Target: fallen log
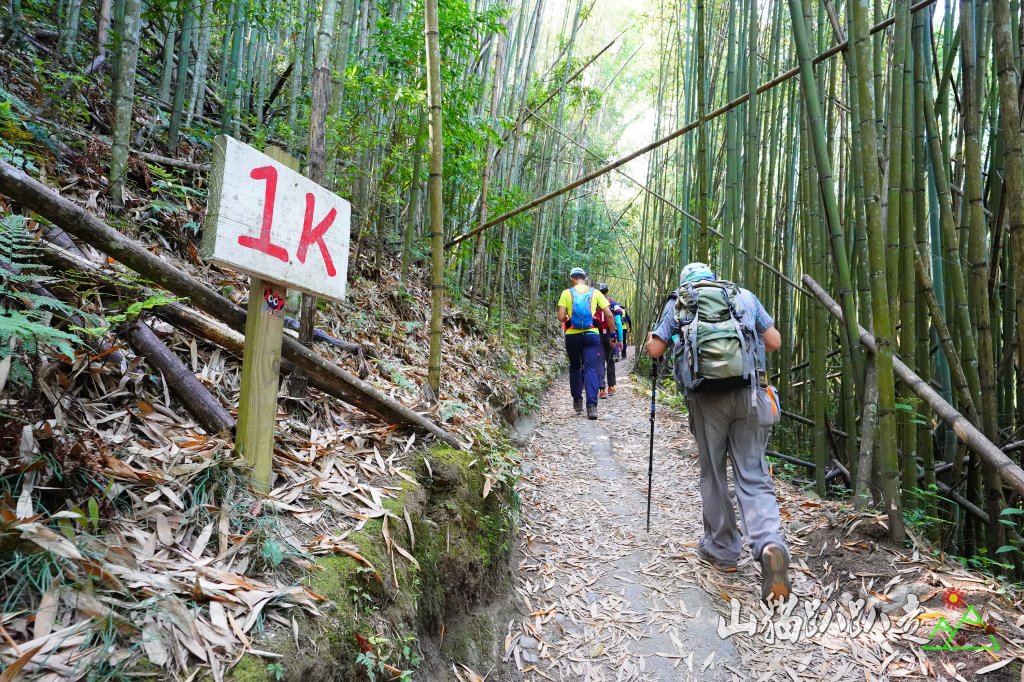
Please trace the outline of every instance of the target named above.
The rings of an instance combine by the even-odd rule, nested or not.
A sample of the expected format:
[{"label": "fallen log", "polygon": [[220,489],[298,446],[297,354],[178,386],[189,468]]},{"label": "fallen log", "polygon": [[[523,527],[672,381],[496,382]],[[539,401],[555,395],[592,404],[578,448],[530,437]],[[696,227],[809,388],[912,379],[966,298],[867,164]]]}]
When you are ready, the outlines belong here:
[{"label": "fallen log", "polygon": [[[157,316],[176,327],[208,340],[241,357],[245,346],[245,336],[205,316],[186,306],[173,303],[155,308],[154,312]],[[319,374],[309,374],[308,380],[311,387],[337,397],[342,388],[330,377],[326,377]],[[288,374],[294,370],[295,364],[286,359],[281,359],[281,371]]]},{"label": "fallen log", "polygon": [[[148,162],[165,166],[179,168],[195,172],[207,172],[210,168],[210,163],[197,163],[160,155],[135,149],[129,149],[129,152]],[[112,145],[110,136],[95,132],[77,129],[46,119],[34,115],[31,120],[76,136],[83,139],[97,139],[107,145]],[[76,152],[59,140],[53,140],[63,145],[62,152],[68,155],[77,155]]]},{"label": "fallen log", "polygon": [[844,476],[849,484],[852,479],[851,474],[848,468],[841,463],[837,458],[833,457],[832,459],[833,467],[826,475],[826,482],[829,482],[840,476]]},{"label": "fallen log", "polygon": [[144,357],[151,366],[160,372],[170,391],[199,422],[208,433],[216,435],[230,434],[235,429],[235,420],[223,406],[182,362],[156,335],[149,326],[139,319],[124,332],[130,345],[137,355]]},{"label": "fallen log", "polygon": [[940,481],[936,481],[936,485],[943,496],[959,505],[976,518],[987,524],[989,523],[989,515],[984,511],[958,493],[948,485]]},{"label": "fallen log", "polygon": [[[781,412],[782,416],[802,424],[810,426],[816,426],[816,424],[813,420],[798,414],[783,409]],[[834,434],[843,438],[849,438],[848,433],[844,431],[828,425],[828,427]]]},{"label": "fallen log", "polygon": [[194,172],[205,172],[210,170],[210,163],[196,163],[136,150],[129,150],[134,154],[146,161],[160,165],[184,169]]},{"label": "fallen log", "polygon": [[[176,303],[169,303],[152,309],[152,313],[176,327],[217,344],[241,358],[246,344],[244,335],[219,322],[199,313],[192,307]],[[115,282],[111,284],[109,274],[103,273],[100,266],[44,242],[44,258],[53,266],[83,273],[98,281],[102,278],[124,295],[132,293],[127,287],[121,287]],[[309,374],[309,385],[332,396],[347,402],[348,386],[331,372],[323,373],[317,372]],[[454,436],[434,425],[441,432],[429,431],[448,445],[458,448],[464,447]],[[281,360],[281,370],[286,373],[293,371],[296,364],[284,356]],[[333,371],[344,372],[340,368],[330,365]],[[429,424],[434,424],[423,418]]]},{"label": "fallen log", "polygon": [[[236,331],[244,332],[247,312],[216,291],[155,255],[140,244],[118,232],[74,203],[5,161],[0,160],[0,191],[26,208],[41,215],[58,226],[174,294],[189,299],[192,305],[223,322]],[[429,432],[450,446],[459,449],[465,447],[458,439],[437,424],[301,345],[295,339],[285,336],[281,355],[310,374],[317,374],[332,387],[331,394],[360,409],[391,423],[400,423]]]},{"label": "fallen log", "polygon": [[[374,358],[379,357],[378,353],[373,349],[360,344],[340,339],[330,334],[319,328],[315,328],[313,334],[313,341],[320,341],[345,351],[361,357],[364,355]],[[284,317],[284,325],[287,329],[298,331],[300,324],[296,318],[288,317]]]},{"label": "fallen log", "polygon": [[805,460],[800,459],[790,455],[771,450],[766,450],[765,454],[768,456],[774,457],[786,462],[804,467],[812,470],[816,469],[816,464]]},{"label": "fallen log", "polygon": [[[937,416],[947,423],[962,442],[993,466],[1004,481],[1019,493],[1024,494],[1024,471],[993,443],[965,417],[946,401],[928,383],[924,381],[893,353],[894,372],[904,384],[927,404]],[[843,321],[842,312],[838,305],[818,283],[805,273],[801,280],[837,320]],[[872,353],[876,350],[875,339],[868,331],[860,326],[860,336],[862,344]]]},{"label": "fallen log", "polygon": [[[314,328],[312,340],[323,342],[355,355],[358,367],[358,375],[360,379],[365,379],[369,374],[369,368],[366,362],[365,355],[371,353],[374,357],[378,357],[375,351],[365,350],[361,345],[339,339],[325,332],[319,328]],[[284,317],[284,328],[294,331],[298,331],[300,327],[299,321],[291,317]],[[309,344],[302,344],[308,347]]]}]

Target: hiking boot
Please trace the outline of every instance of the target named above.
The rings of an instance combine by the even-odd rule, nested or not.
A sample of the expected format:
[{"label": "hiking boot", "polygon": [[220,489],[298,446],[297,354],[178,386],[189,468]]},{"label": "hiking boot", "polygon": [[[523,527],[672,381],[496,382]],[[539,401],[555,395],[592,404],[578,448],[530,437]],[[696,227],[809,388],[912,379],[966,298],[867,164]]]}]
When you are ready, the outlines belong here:
[{"label": "hiking boot", "polygon": [[737,564],[735,561],[731,562],[720,560],[716,558],[709,553],[698,543],[697,550],[699,557],[711,564],[720,571],[728,573],[733,573],[737,571]]},{"label": "hiking boot", "polygon": [[784,602],[788,600],[791,592],[791,587],[788,574],[789,558],[785,549],[777,544],[770,544],[763,550],[761,558],[762,574],[762,599],[767,601]]},{"label": "hiking boot", "polygon": [[597,404],[592,405],[587,405],[586,412],[587,410],[587,418],[590,420],[597,420]]},{"label": "hiking boot", "polygon": [[584,410],[584,401],[581,397],[580,399],[573,399],[573,406],[574,410],[577,415],[582,415]]},{"label": "hiking boot", "polygon": [[602,387],[599,391],[599,398],[601,399],[605,399],[608,397],[608,393],[607,389],[603,388]]},{"label": "hiking boot", "polygon": [[607,390],[607,395],[610,396],[615,394],[616,392],[616,387],[614,386],[610,386]]}]

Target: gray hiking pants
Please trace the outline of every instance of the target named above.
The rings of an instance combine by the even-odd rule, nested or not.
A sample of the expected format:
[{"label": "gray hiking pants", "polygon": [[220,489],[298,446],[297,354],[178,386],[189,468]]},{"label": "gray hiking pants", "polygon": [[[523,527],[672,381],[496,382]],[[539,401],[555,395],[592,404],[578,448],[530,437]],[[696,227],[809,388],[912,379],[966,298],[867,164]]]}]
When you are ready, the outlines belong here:
[{"label": "gray hiking pants", "polygon": [[690,429],[698,446],[704,531],[700,544],[705,551],[720,561],[733,562],[739,560],[742,544],[727,480],[726,457],[728,453],[734,473],[735,493],[739,507],[744,537],[748,540],[754,560],[759,560],[763,549],[769,544],[776,543],[787,549],[780,532],[780,515],[773,485],[764,456],[768,438],[773,425],[779,418],[779,407],[762,387],[758,389],[756,403],[752,405],[750,388],[741,388],[720,393],[690,393],[687,397]]}]

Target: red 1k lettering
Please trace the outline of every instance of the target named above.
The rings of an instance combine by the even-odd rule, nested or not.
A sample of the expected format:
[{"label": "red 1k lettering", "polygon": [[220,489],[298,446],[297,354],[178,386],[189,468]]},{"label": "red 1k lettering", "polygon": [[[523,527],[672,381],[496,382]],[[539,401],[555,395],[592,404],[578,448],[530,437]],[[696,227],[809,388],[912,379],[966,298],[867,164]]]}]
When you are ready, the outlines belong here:
[{"label": "red 1k lettering", "polygon": [[303,228],[299,246],[296,254],[299,261],[304,264],[308,247],[313,243],[317,243],[324,261],[328,276],[332,277],[336,275],[336,271],[330,253],[323,239],[324,235],[331,226],[337,214],[336,208],[332,208],[316,227],[312,229],[313,215],[315,204],[315,196],[311,193],[306,193],[306,205]]},{"label": "red 1k lettering", "polygon": [[[254,179],[267,181],[263,211],[261,232],[259,238],[248,236],[238,236],[238,243],[242,246],[254,249],[287,263],[288,259],[287,251],[283,247],[271,243],[271,233],[276,192],[277,178],[277,171],[272,165],[253,169],[249,175]],[[301,251],[304,255],[304,246]]]}]

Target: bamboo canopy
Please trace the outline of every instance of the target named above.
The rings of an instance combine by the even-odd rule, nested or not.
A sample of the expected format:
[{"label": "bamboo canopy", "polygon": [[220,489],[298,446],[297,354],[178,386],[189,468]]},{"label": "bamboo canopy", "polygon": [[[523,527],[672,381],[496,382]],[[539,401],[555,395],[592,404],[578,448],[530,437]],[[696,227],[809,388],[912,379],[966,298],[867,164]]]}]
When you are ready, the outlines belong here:
[{"label": "bamboo canopy", "polygon": [[[517,215],[530,210],[613,171],[635,159],[639,158],[712,120],[717,118],[748,102],[752,94],[756,95],[764,93],[800,74],[800,67],[797,66],[762,84],[752,91],[738,97],[708,113],[705,117],[697,119],[635,151],[586,174],[574,181],[547,193],[485,222],[445,244],[445,249],[449,249],[470,238]],[[847,40],[818,54],[813,60],[813,64],[818,64],[847,49],[849,45]],[[883,30],[895,22],[890,18],[876,24],[870,29],[870,33],[874,34]],[[917,12],[933,4],[937,0],[921,0],[911,8],[911,12]]]}]

